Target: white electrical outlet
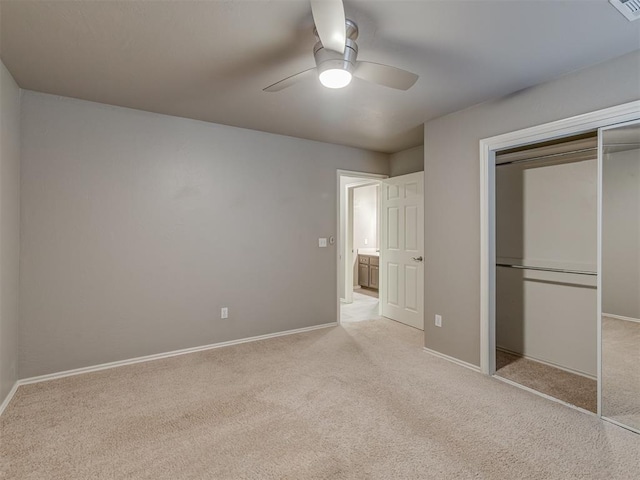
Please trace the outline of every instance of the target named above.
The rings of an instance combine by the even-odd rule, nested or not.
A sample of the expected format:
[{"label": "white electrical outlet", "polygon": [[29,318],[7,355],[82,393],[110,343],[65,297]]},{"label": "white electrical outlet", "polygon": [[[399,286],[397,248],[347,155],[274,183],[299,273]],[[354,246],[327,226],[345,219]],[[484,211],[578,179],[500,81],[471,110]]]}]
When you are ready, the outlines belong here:
[{"label": "white electrical outlet", "polygon": [[327,238],[319,238],[319,239],[318,243],[319,247],[323,248],[327,247]]},{"label": "white electrical outlet", "polygon": [[222,307],[221,310],[221,319],[227,319],[228,317],[228,307]]},{"label": "white electrical outlet", "polygon": [[435,316],[435,325],[438,327],[442,327],[442,316],[437,314]]}]

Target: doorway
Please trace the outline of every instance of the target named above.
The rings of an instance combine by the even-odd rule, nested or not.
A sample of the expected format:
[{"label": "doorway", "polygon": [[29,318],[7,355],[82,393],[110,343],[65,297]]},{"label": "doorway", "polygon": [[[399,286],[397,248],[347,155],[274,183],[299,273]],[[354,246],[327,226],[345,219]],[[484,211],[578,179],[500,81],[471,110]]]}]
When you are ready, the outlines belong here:
[{"label": "doorway", "polygon": [[[338,171],[338,250],[337,254],[338,274],[337,317],[339,324],[342,316],[346,321],[373,319],[382,316],[418,329],[424,330],[423,295],[424,260],[423,193],[424,178],[423,171],[390,178],[386,176]],[[356,217],[359,212],[370,218],[358,223]],[[375,212],[372,219],[372,194],[375,190]]]},{"label": "doorway", "polygon": [[360,321],[374,318],[380,315],[379,300],[378,266],[380,239],[380,198],[379,194],[381,180],[387,176],[354,172],[338,171],[338,207],[339,211],[338,240],[338,321]]}]

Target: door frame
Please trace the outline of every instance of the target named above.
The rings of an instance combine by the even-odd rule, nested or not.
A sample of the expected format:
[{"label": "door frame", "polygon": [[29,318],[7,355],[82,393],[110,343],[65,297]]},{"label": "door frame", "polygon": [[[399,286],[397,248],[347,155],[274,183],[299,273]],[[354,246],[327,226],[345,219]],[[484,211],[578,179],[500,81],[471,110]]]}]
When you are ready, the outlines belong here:
[{"label": "door frame", "polygon": [[[640,100],[608,108],[480,140],[480,214],[481,224],[480,257],[481,268],[480,279],[480,322],[481,326],[480,345],[480,365],[482,373],[489,375],[495,374],[495,320],[495,261],[496,257],[495,244],[495,158],[498,151],[538,142],[562,138],[633,120],[640,118]],[[598,314],[597,324],[597,369],[598,391],[598,414],[600,417],[601,391],[601,318]],[[598,246],[601,238],[601,212],[599,207],[598,216]],[[598,291],[600,291],[600,275],[598,275]],[[598,293],[598,313],[601,307]],[[598,162],[602,163],[598,152]]]},{"label": "door frame", "polygon": [[[336,230],[337,234],[336,262],[337,272],[336,277],[337,281],[336,290],[336,315],[338,326],[340,323],[340,316],[341,296],[340,285],[341,279],[340,258],[341,254],[345,254],[345,271],[343,280],[346,288],[346,281],[350,278],[353,284],[353,276],[347,275],[346,260],[346,246],[343,238],[343,234],[349,231],[348,226],[345,232],[342,231],[342,216],[345,209],[348,210],[349,204],[349,199],[347,193],[350,188],[355,188],[356,185],[345,185],[345,192],[342,192],[341,185],[342,177],[358,179],[371,179],[370,183],[365,182],[358,186],[363,186],[369,184],[380,184],[383,179],[390,177],[385,174],[378,174],[337,169],[336,173],[337,177],[337,202],[337,226]],[[380,194],[378,197],[378,217],[380,212]],[[345,226],[347,225],[348,215],[345,218]],[[379,220],[376,228],[380,229]]]}]

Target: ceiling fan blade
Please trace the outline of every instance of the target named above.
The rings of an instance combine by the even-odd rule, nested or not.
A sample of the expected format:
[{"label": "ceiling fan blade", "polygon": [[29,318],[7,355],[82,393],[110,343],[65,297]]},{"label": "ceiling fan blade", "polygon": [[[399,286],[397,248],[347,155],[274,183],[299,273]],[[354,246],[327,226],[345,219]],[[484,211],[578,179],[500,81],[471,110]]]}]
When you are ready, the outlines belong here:
[{"label": "ceiling fan blade", "polygon": [[358,61],[353,75],[366,81],[377,84],[401,90],[407,90],[416,83],[419,77],[418,75],[398,68],[382,64],[374,63],[370,62]]},{"label": "ceiling fan blade", "polygon": [[291,86],[312,76],[314,76],[317,69],[315,67],[310,69],[303,71],[288,77],[273,84],[263,89],[263,91],[268,92],[277,92]]},{"label": "ceiling fan blade", "polygon": [[311,0],[311,5],[313,17],[317,32],[323,46],[328,49],[341,53],[345,52],[346,35],[344,7],[342,0]]}]

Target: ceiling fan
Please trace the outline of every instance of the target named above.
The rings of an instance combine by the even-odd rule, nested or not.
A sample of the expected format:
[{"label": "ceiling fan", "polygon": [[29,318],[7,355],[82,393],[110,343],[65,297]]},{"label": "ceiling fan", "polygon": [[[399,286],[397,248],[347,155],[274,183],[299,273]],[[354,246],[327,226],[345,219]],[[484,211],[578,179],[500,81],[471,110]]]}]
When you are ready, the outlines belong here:
[{"label": "ceiling fan", "polygon": [[315,27],[314,32],[319,40],[315,45],[313,51],[316,67],[295,74],[262,89],[267,92],[277,92],[316,75],[325,87],[334,89],[346,87],[351,81],[353,76],[369,82],[401,90],[406,90],[413,86],[419,77],[415,74],[398,68],[382,64],[363,61],[357,61],[358,47],[355,41],[358,36],[358,28],[355,22],[345,18],[344,8],[342,0],[310,0]]}]

